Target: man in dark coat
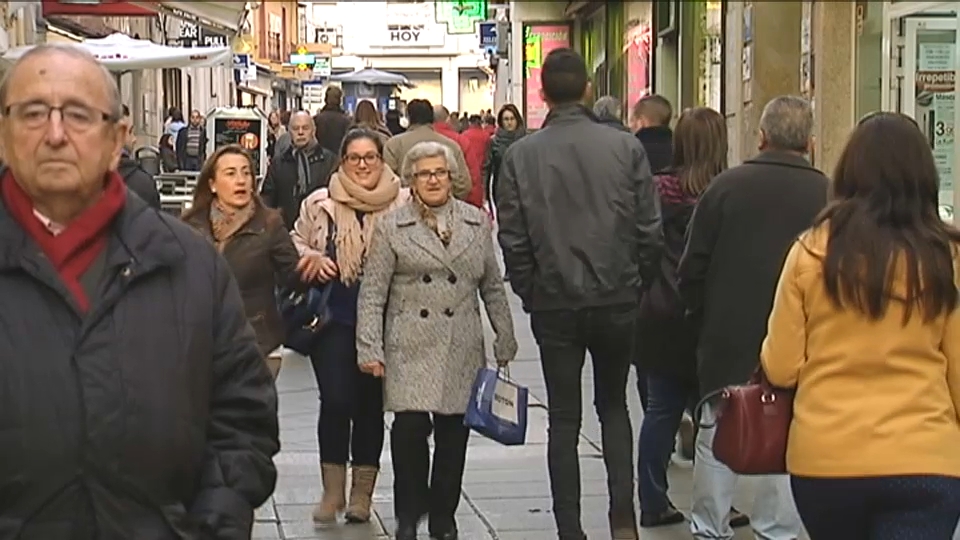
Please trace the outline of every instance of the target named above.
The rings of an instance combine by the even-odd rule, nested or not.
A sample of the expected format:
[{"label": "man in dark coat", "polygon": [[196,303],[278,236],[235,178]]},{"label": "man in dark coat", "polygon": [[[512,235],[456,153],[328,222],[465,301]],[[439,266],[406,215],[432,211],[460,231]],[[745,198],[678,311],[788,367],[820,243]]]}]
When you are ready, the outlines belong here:
[{"label": "man in dark coat", "polygon": [[160,197],[154,177],[144,170],[133,155],[132,149],[136,143],[136,138],[133,132],[133,127],[128,106],[123,104],[123,117],[121,121],[129,131],[127,141],[122,150],[117,169],[130,191],[141,197],[150,206],[158,210],[162,207]]},{"label": "man in dark coat", "polygon": [[[805,159],[811,145],[812,111],[809,102],[799,97],[784,96],[767,103],[760,121],[760,155],[717,176],[699,200],[687,232],[687,242],[678,269],[680,292],[688,312],[699,327],[697,350],[697,376],[703,397],[728,385],[746,383],[759,364],[759,354],[784,257],[796,237],[809,226],[826,204],[828,179]],[[696,538],[732,538],[726,516],[730,512],[736,477],[711,454],[714,428],[698,431],[691,527]],[[753,508],[752,523],[758,535],[773,540],[792,540],[800,537],[800,523],[791,499],[788,477],[760,477],[759,499]],[[710,424],[717,413],[710,402],[702,410],[702,423]]]},{"label": "man in dark coat", "polygon": [[309,114],[305,110],[292,113],[288,127],[291,138],[291,146],[270,163],[261,188],[261,195],[266,205],[281,210],[287,229],[291,230],[299,215],[301,203],[314,190],[327,187],[331,176],[339,166],[339,153],[335,154],[320,146],[315,136],[315,126]]},{"label": "man in dark coat", "polygon": [[552,51],[542,63],[542,91],[550,110],[541,129],[512,144],[504,155],[496,198],[500,241],[511,285],[527,309],[538,346],[547,389],[549,408],[548,462],[555,519],[560,539],[586,538],[581,523],[579,445],[582,416],[582,373],[586,351],[590,352],[594,370],[595,406],[601,425],[604,461],[608,477],[610,530],[614,538],[638,538],[635,509],[632,429],[626,402],[626,385],[631,363],[638,304],[643,288],[658,276],[662,244],[661,218],[654,185],[644,149],[632,135],[601,125],[591,111],[581,104],[588,87],[585,61],[576,52],[565,48]]},{"label": "man in dark coat", "polygon": [[206,151],[208,139],[203,117],[198,109],[191,112],[188,125],[180,129],[176,137],[175,144],[177,157],[182,171],[200,171],[206,159]]},{"label": "man in dark coat", "polygon": [[125,141],[119,92],[114,79],[91,54],[65,44],[42,44],[23,54],[0,87],[0,104],[5,112],[0,134],[8,169],[0,179],[0,433],[0,537],[21,540],[191,539],[250,540],[255,511],[273,492],[277,474],[271,458],[279,450],[276,389],[247,320],[238,287],[228,266],[210,243],[173,216],[151,210],[141,198],[130,195],[120,175],[111,169]]},{"label": "man in dark coat", "polygon": [[334,155],[339,155],[342,142],[352,123],[350,116],[346,114],[342,107],[343,93],[339,87],[330,86],[325,90],[324,106],[314,118],[316,138],[321,147],[325,148]]},{"label": "man in dark coat", "polygon": [[650,161],[652,172],[658,173],[668,168],[672,163],[672,140],[673,134],[670,124],[673,114],[672,106],[666,98],[658,95],[651,95],[640,99],[635,105],[631,113],[631,128],[646,150]]}]

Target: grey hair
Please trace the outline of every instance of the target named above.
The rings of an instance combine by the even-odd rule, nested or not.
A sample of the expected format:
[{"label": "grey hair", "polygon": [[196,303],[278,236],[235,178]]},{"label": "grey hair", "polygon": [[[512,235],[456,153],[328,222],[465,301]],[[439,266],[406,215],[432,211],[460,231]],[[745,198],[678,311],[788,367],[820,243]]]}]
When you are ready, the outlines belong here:
[{"label": "grey hair", "polygon": [[459,168],[453,152],[450,147],[443,143],[431,141],[425,141],[416,144],[407,152],[403,160],[401,168],[401,175],[408,185],[412,182],[415,171],[415,166],[417,162],[423,159],[434,157],[443,157],[451,177],[456,177],[459,173]]},{"label": "grey hair", "polygon": [[766,104],[762,113],[759,126],[768,144],[772,149],[807,153],[813,127],[813,111],[809,101],[801,97],[788,95],[776,97]]},{"label": "grey hair", "polygon": [[7,71],[0,83],[0,106],[6,107],[9,90],[14,81],[19,66],[31,59],[54,54],[60,54],[96,66],[101,73],[110,102],[107,112],[113,122],[122,119],[122,96],[116,80],[111,72],[90,53],[71,44],[63,43],[45,43],[36,45],[22,54],[14,63],[12,67]]},{"label": "grey hair", "polygon": [[604,96],[595,101],[593,111],[596,116],[601,119],[615,119],[620,120],[622,113],[622,105],[619,99],[612,96]]},{"label": "grey hair", "polygon": [[450,117],[450,112],[445,106],[437,104],[439,105],[435,105],[433,109],[435,122],[443,122],[447,121]]}]

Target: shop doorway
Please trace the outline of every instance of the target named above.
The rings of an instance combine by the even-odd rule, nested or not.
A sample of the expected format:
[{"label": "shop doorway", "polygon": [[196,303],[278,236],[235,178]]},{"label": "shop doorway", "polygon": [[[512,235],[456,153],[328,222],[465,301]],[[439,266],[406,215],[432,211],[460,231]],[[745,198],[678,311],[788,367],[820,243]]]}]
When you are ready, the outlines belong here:
[{"label": "shop doorway", "polygon": [[960,195],[954,187],[956,174],[960,169],[960,151],[954,128],[960,124],[960,110],[956,106],[958,89],[956,81],[960,63],[958,55],[960,40],[959,24],[960,2],[884,2],[884,42],[886,46],[882,90],[884,108],[909,115],[916,120],[929,140],[940,177],[940,215],[945,220],[954,222],[954,209],[960,205]]}]

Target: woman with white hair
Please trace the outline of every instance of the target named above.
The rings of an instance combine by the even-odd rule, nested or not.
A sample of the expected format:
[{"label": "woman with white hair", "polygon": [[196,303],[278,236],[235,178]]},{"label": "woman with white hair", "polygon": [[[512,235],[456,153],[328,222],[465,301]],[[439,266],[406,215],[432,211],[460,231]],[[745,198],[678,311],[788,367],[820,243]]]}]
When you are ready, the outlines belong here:
[{"label": "woman with white hair", "polygon": [[[493,245],[491,220],[479,209],[452,197],[451,178],[459,172],[450,147],[437,142],[422,142],[413,146],[403,159],[401,173],[412,189],[412,200],[378,221],[365,264],[358,305],[357,353],[361,371],[384,378],[385,409],[395,413],[390,443],[394,472],[394,499],[398,540],[416,540],[419,521],[428,513],[431,538],[453,540],[458,537],[455,515],[459,502],[469,431],[462,422],[475,377],[486,361],[479,301],[481,297],[496,335],[493,350],[498,365],[504,366],[514,358],[517,348],[510,309]],[[431,473],[428,437],[432,430],[434,437],[433,468]]]},{"label": "woman with white hair", "polygon": [[630,134],[630,130],[624,125],[622,118],[622,103],[618,98],[611,96],[603,96],[594,103],[593,111],[598,122]]}]

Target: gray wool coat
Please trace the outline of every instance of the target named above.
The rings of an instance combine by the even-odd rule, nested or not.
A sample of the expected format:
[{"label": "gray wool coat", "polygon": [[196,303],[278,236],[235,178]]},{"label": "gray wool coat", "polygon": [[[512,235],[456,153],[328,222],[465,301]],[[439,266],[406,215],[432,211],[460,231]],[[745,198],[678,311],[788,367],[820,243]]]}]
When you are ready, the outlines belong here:
[{"label": "gray wool coat", "polygon": [[450,246],[445,247],[437,235],[422,222],[412,201],[381,217],[365,262],[358,303],[357,348],[359,364],[381,360],[385,366],[384,398],[387,411],[419,411],[453,415],[465,413],[474,379],[486,362],[479,302],[481,298],[496,335],[493,350],[497,361],[511,361],[517,352],[512,318],[501,273],[495,256],[490,219],[478,209],[460,201],[454,201]]}]

